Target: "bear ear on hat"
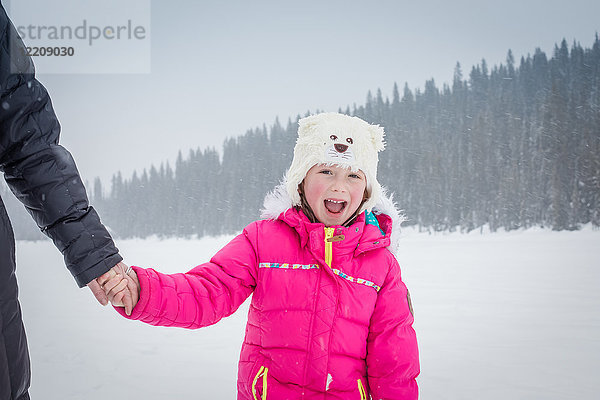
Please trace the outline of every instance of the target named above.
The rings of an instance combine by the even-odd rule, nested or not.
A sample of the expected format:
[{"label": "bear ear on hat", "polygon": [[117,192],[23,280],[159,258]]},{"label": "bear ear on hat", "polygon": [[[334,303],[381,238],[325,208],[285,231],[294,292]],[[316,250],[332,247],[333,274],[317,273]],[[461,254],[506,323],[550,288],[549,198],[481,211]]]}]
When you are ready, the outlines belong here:
[{"label": "bear ear on hat", "polygon": [[314,131],[314,127],[319,123],[320,118],[320,114],[317,114],[302,118],[298,122],[298,138],[304,137],[308,135]]},{"label": "bear ear on hat", "polygon": [[385,145],[384,140],[384,130],[382,126],[376,125],[369,125],[368,128],[370,139],[376,151],[380,151],[384,150]]}]

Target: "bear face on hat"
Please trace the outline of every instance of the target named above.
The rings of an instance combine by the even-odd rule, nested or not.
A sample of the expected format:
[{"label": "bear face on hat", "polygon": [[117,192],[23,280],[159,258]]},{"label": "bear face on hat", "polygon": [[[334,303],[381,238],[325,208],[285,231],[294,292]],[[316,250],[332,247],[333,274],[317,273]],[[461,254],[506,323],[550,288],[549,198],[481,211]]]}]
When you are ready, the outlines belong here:
[{"label": "bear face on hat", "polygon": [[340,139],[336,134],[332,134],[328,137],[331,141],[331,144],[326,148],[325,157],[327,161],[332,163],[339,164],[347,164],[351,165],[355,160],[354,153],[352,145],[354,144],[354,139],[350,136],[344,137],[343,135]]}]

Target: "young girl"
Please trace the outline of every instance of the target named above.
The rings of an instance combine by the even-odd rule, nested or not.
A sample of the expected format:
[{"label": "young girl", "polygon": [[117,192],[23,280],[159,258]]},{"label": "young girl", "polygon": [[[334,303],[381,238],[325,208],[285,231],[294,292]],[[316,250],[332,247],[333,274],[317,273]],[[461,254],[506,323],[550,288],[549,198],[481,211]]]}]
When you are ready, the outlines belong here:
[{"label": "young girl", "polygon": [[208,262],[184,274],[162,274],[152,269],[133,268],[128,275],[138,285],[127,284],[126,279],[110,271],[99,279],[114,306],[119,306],[125,290],[139,291],[139,301],[130,316],[117,309],[125,317],[156,325],[198,328],[210,325],[231,314],[253,293],[238,369],[238,399],[372,399],[417,399],[418,390],[415,378],[419,373],[418,353],[409,294],[401,278],[399,266],[393,253],[401,220],[390,199],[384,195],[376,177],[378,151],[383,150],[383,129],[357,118],[335,113],[324,113],[301,119],[292,163],[283,183],[267,196],[262,220],[250,224]]}]

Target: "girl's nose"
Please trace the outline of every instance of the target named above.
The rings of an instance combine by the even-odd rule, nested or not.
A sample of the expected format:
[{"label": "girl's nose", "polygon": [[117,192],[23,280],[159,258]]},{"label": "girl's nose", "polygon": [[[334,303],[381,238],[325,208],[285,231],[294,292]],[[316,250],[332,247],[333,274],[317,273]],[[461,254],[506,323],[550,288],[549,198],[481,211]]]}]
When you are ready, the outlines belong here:
[{"label": "girl's nose", "polygon": [[343,177],[339,176],[336,176],[336,177],[332,183],[331,189],[334,191],[339,192],[345,192],[346,187],[345,189],[344,181]]}]

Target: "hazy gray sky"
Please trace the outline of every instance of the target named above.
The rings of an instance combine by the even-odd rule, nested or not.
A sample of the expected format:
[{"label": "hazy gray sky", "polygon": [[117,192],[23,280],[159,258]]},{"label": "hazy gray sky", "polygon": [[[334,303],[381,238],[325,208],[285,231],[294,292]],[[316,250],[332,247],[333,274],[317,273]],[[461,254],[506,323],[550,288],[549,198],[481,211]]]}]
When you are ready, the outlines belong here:
[{"label": "hazy gray sky", "polygon": [[595,0],[549,1],[506,0],[499,2],[463,1],[410,2],[406,1],[311,1],[298,2],[232,1],[206,3],[202,1],[151,2],[151,74],[47,74],[38,69],[38,76],[48,89],[63,127],[62,142],[73,154],[84,178],[90,180],[99,175],[105,182],[119,169],[128,177],[133,171],[169,160],[173,162],[180,148],[186,155],[190,148],[213,146],[220,148],[225,137],[243,134],[247,129],[273,122],[278,116],[283,124],[290,117],[317,109],[332,111],[353,103],[363,104],[368,90],[380,89],[389,97],[395,81],[402,87],[406,81],[412,89],[423,87],[425,80],[434,78],[439,87],[450,80],[457,61],[461,63],[465,75],[484,57],[490,67],[504,62],[508,49],[512,49],[516,60],[539,47],[551,57],[554,44],[565,38],[570,44],[575,40],[589,48],[600,28],[600,2]]}]

